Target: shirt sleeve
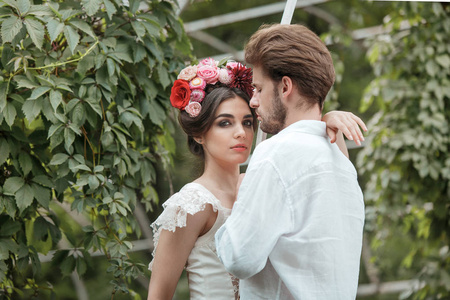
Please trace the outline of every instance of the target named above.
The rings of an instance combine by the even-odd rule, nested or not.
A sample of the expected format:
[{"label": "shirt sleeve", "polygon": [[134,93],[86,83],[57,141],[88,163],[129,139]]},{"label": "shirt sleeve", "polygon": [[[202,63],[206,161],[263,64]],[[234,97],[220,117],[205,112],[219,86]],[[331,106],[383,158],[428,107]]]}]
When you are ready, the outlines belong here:
[{"label": "shirt sleeve", "polygon": [[215,235],[217,252],[227,271],[241,279],[245,279],[259,273],[265,266],[269,256],[280,236],[292,230],[292,211],[289,204],[287,191],[279,172],[272,161],[262,161],[248,169],[238,193],[238,198],[233,207],[231,215]]}]

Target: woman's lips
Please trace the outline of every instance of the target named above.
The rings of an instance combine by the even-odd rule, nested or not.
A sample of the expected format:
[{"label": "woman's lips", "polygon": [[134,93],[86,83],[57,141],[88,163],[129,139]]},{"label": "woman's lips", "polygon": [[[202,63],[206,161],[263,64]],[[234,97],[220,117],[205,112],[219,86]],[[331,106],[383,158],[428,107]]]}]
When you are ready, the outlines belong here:
[{"label": "woman's lips", "polygon": [[232,149],[239,152],[242,152],[247,150],[247,146],[243,144],[238,144],[230,148]]}]

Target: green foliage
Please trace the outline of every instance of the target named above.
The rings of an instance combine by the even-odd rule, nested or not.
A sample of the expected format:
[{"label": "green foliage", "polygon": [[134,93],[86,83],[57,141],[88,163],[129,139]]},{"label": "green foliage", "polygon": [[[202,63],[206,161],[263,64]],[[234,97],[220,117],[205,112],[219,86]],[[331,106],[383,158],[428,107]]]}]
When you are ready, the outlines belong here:
[{"label": "green foliage", "polygon": [[[156,179],[155,163],[159,160],[169,161],[174,149],[163,147],[172,144],[167,115],[169,111],[168,87],[183,64],[181,57],[190,53],[190,44],[175,13],[172,1],[100,0],[39,1],[35,6],[31,0],[1,0],[0,5],[1,46],[0,76],[0,293],[9,298],[25,297],[23,290],[29,290],[36,296],[51,288],[39,283],[37,275],[41,268],[38,254],[58,249],[53,256],[53,263],[65,277],[75,271],[82,276],[89,266],[90,251],[103,251],[110,262],[107,272],[112,273],[113,294],[118,291],[129,292],[127,286],[129,279],[142,275],[145,266],[130,259],[127,252],[134,246],[128,240],[141,232],[133,215],[138,200],[148,206],[158,199],[153,187]],[[91,225],[79,229],[79,236],[61,225],[61,221],[53,209],[59,203],[68,202],[72,209],[89,218]],[[74,249],[61,249],[59,242],[65,237]]]},{"label": "green foliage", "polygon": [[[365,197],[367,205],[367,228],[375,233],[375,238],[371,244],[375,247],[381,247],[390,240],[395,239],[400,227],[403,234],[410,236],[415,241],[403,256],[403,268],[420,267],[417,277],[423,284],[419,290],[402,294],[403,299],[448,299],[450,295],[450,195],[449,185],[450,177],[450,158],[447,153],[450,148],[449,130],[450,110],[450,7],[439,3],[412,3],[395,4],[386,24],[387,34],[379,36],[370,43],[367,57],[372,65],[376,77],[366,89],[362,103],[363,110],[377,104],[379,111],[367,124],[371,131],[367,138],[367,145],[358,157],[358,166],[360,171],[369,178],[365,190]],[[406,24],[410,29],[402,30]]]}]

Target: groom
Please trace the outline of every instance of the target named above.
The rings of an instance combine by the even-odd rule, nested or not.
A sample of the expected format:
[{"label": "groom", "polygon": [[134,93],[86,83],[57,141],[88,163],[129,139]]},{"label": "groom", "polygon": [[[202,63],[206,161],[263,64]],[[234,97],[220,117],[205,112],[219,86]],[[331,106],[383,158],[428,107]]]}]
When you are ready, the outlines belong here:
[{"label": "groom", "polygon": [[253,65],[253,76],[254,94],[250,104],[255,109],[263,131],[276,135],[257,146],[253,154],[231,215],[216,234],[217,253],[227,270],[239,278],[241,299],[307,299],[356,299],[364,219],[364,206],[362,193],[357,181],[357,174],[352,164],[341,152],[335,144],[330,144],[326,132],[326,124],[320,121],[324,100],[335,79],[331,56],[323,42],[311,31],[302,25],[273,25],[260,28],[251,38],[245,49],[246,62]]}]

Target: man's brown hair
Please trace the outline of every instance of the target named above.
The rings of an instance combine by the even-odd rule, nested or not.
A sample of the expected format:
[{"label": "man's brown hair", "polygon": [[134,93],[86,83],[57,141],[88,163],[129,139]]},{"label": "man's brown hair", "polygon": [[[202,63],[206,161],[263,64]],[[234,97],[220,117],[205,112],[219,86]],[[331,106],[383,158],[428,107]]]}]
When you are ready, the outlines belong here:
[{"label": "man's brown hair", "polygon": [[285,76],[290,77],[293,81],[300,93],[306,100],[308,107],[318,104],[322,110],[325,98],[335,80],[335,74],[331,56],[327,48],[321,39],[314,33],[303,25],[288,25],[276,24],[274,25],[264,25],[260,27],[258,31],[253,34],[245,47],[245,58],[246,62],[255,66],[262,68],[264,73],[277,83]]}]

